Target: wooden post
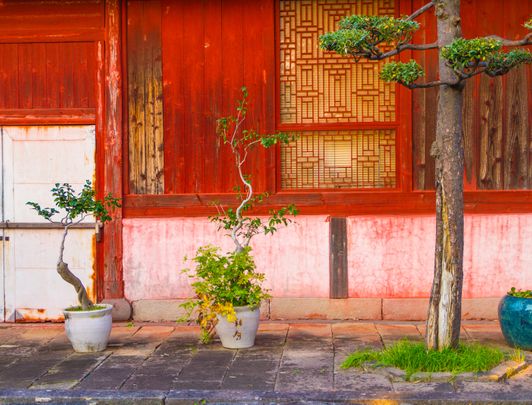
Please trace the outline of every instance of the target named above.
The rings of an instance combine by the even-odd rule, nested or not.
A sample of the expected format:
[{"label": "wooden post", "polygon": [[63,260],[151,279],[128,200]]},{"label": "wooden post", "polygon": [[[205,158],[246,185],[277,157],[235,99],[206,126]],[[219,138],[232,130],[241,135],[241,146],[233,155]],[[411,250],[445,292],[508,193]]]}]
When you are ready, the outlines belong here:
[{"label": "wooden post", "polygon": [[[121,13],[120,0],[107,0],[105,12],[106,24],[105,71],[104,114],[105,119],[103,124],[104,140],[104,173],[103,190],[105,195],[112,193],[114,197],[122,198],[122,88],[121,55]],[[122,259],[122,208],[113,211],[113,220],[105,225],[103,241],[104,263],[103,297],[107,299],[114,298],[122,298],[124,294]]]},{"label": "wooden post", "polygon": [[348,280],[347,257],[347,237],[346,218],[331,218],[330,221],[330,298],[348,298]]}]

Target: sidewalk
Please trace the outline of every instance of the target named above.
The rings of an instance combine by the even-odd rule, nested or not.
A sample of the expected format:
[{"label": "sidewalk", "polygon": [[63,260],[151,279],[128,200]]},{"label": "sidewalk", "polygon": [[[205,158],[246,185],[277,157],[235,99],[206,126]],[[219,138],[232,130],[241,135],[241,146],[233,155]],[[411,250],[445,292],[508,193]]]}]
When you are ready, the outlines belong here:
[{"label": "sidewalk", "polygon": [[[0,404],[27,403],[153,404],[210,403],[323,403],[344,402],[355,403],[424,404],[455,403],[532,404],[532,369],[527,369],[505,382],[433,382],[423,383],[391,382],[387,376],[340,369],[341,361],[354,349],[366,347],[380,347],[402,338],[421,340],[425,325],[419,323],[359,322],[326,323],[322,322],[289,323],[266,322],[261,324],[254,349],[226,350],[217,341],[207,346],[197,344],[198,331],[196,327],[167,324],[114,324],[109,349],[103,353],[81,354],[73,352],[60,324],[0,325]],[[508,350],[496,322],[470,322],[463,325],[463,339],[499,345]],[[525,353],[532,359],[532,352]]]}]

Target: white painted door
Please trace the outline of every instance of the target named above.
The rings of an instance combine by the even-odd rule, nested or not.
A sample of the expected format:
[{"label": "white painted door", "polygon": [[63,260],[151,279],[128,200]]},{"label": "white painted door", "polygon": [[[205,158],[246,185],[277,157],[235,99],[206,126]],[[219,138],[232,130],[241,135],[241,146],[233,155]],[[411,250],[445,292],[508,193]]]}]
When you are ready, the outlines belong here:
[{"label": "white painted door", "polygon": [[[3,169],[2,188],[3,259],[1,293],[3,289],[3,320],[7,322],[62,319],[61,309],[77,303],[75,291],[70,285],[64,282],[56,272],[56,266],[62,230],[50,228],[49,223],[37,216],[36,212],[26,205],[26,201],[33,201],[47,207],[52,205],[51,189],[55,183],[70,183],[76,191],[80,190],[86,179],[94,181],[95,169],[95,133],[94,126],[34,126],[30,127],[2,127],[2,165]],[[90,295],[94,295],[95,252],[94,227],[79,229],[74,229],[69,232],[65,248],[65,261],[86,286]]]}]

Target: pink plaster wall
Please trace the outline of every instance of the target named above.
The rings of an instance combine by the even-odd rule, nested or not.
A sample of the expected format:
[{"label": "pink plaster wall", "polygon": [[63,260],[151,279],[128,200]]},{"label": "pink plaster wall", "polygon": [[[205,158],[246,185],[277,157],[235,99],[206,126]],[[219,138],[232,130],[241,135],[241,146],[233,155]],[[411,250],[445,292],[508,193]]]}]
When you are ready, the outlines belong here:
[{"label": "pink plaster wall", "polygon": [[[435,224],[433,216],[383,216],[379,217],[352,217],[348,219],[349,296],[356,297],[429,297],[432,282]],[[532,215],[469,215],[465,217],[464,241],[464,298],[491,297],[502,296],[512,285],[530,289],[532,282]]]},{"label": "pink plaster wall", "polygon": [[[432,281],[435,226],[433,216],[389,216],[367,217],[348,217],[349,296],[354,297],[428,297]],[[191,257],[199,246],[209,243],[221,245],[226,252],[232,249],[232,241],[217,231],[214,225],[202,218],[175,218],[171,219],[124,219],[124,277],[126,298],[131,300],[148,299],[180,298],[190,296],[189,279],[179,271],[184,267],[183,256]],[[465,261],[464,298],[499,297],[511,286],[532,288],[532,214],[524,215],[472,215],[465,218]],[[258,269],[266,274],[268,287],[274,297],[310,297],[323,298],[329,296],[329,224],[326,216],[299,216],[295,225],[280,230],[273,236],[258,236],[254,241],[254,254]]]},{"label": "pink plaster wall", "polygon": [[[149,299],[180,298],[190,296],[189,278],[179,271],[188,266],[182,261],[185,256],[192,257],[199,246],[207,244],[215,244],[221,246],[225,252],[233,249],[232,241],[206,219],[198,218],[175,218],[171,219],[126,219],[123,223],[125,296],[130,300]],[[328,222],[325,216],[297,217],[294,225],[280,229],[274,236],[257,236],[253,241],[253,252],[258,269],[266,274],[266,286],[271,289],[271,295],[282,297],[328,297],[329,292],[328,275]]]}]

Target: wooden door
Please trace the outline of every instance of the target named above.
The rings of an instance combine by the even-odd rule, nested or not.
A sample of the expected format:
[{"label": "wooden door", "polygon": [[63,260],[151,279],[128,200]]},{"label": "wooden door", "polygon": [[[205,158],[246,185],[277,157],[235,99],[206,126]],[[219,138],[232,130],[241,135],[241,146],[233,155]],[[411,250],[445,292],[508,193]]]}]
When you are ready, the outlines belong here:
[{"label": "wooden door", "polygon": [[[51,206],[52,200],[50,190],[55,183],[70,183],[78,191],[87,179],[93,181],[95,174],[95,129],[93,125],[74,125],[70,126],[52,126],[2,127],[2,143],[3,193],[2,204],[3,244],[2,289],[4,322],[22,321],[57,320],[62,318],[62,308],[75,304],[77,300],[74,289],[62,280],[56,272],[56,267],[62,230],[42,219],[27,205],[26,201],[34,201],[46,207]],[[71,230],[65,248],[65,261],[86,286],[90,294],[94,296],[95,260],[94,224],[88,223],[83,227]]]}]

